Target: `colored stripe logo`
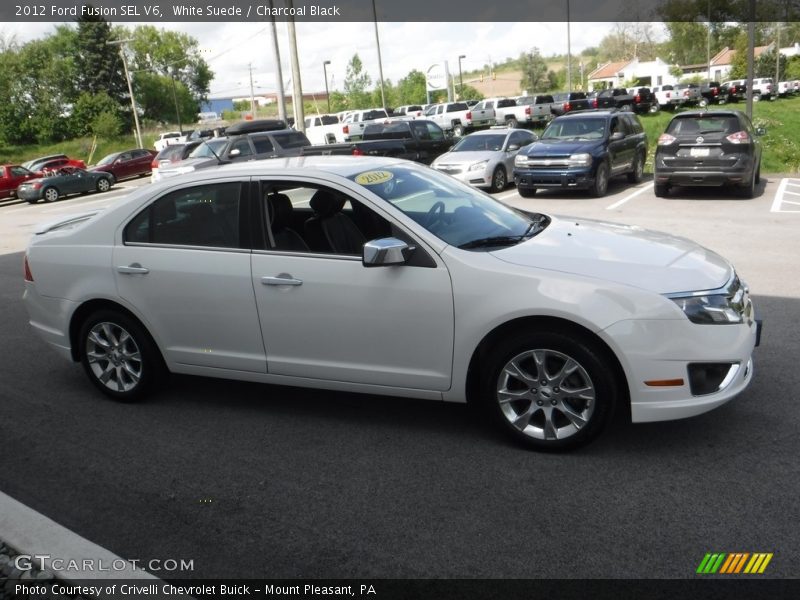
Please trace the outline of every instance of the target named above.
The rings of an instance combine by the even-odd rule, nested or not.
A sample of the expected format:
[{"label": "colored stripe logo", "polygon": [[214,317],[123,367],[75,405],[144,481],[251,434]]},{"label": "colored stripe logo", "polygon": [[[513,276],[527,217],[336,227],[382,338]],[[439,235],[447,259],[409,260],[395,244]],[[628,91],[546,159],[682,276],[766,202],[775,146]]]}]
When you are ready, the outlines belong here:
[{"label": "colored stripe logo", "polygon": [[696,571],[697,574],[763,574],[767,566],[773,557],[773,553],[748,553],[706,553]]}]

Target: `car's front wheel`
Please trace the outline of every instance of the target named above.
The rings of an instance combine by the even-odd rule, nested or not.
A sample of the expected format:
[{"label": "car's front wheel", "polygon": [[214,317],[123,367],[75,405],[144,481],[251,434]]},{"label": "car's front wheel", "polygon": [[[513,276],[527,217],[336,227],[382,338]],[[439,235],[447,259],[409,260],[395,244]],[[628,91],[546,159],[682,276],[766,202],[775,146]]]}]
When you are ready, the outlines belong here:
[{"label": "car's front wheel", "polygon": [[58,190],[53,187],[49,187],[43,191],[43,196],[46,202],[52,202],[58,200],[60,194]]},{"label": "car's front wheel", "polygon": [[670,188],[668,184],[654,184],[654,194],[656,197],[663,198],[667,196]]},{"label": "car's front wheel", "polygon": [[593,196],[598,197],[604,197],[607,191],[609,176],[609,167],[607,162],[603,161],[597,167],[593,184],[590,190]]},{"label": "car's front wheel", "polygon": [[103,177],[97,181],[96,188],[98,192],[105,192],[109,190],[111,186],[111,181],[107,178]]},{"label": "car's front wheel", "polygon": [[491,358],[483,373],[483,395],[488,401],[490,411],[503,429],[519,442],[537,450],[567,450],[587,443],[599,434],[608,421],[616,402],[617,388],[612,366],[595,345],[581,338],[555,330],[533,329],[520,332],[498,344],[490,353]]},{"label": "car's front wheel", "polygon": [[501,166],[497,166],[494,171],[492,176],[491,191],[496,193],[501,192],[506,188],[508,182],[506,173],[505,169]]},{"label": "car's front wheel", "polygon": [[94,313],[85,320],[79,333],[80,355],[84,369],[90,379],[102,392],[118,401],[129,402],[137,400],[144,396],[154,385],[163,371],[161,358],[155,344],[138,322],[124,314],[113,310],[102,310]]},{"label": "car's front wheel", "polygon": [[453,135],[456,137],[462,137],[464,134],[464,130],[463,126],[459,124],[455,124],[453,127]]}]

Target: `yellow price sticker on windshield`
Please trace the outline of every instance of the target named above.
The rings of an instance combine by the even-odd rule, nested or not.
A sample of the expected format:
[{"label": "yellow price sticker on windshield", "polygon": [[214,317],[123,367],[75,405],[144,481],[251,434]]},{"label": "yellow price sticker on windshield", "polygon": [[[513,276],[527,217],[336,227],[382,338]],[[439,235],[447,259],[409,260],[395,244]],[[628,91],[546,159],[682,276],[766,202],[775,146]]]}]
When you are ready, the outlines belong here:
[{"label": "yellow price sticker on windshield", "polygon": [[384,183],[392,179],[393,179],[393,173],[386,171],[370,171],[359,174],[355,178],[355,182],[361,185],[374,185]]}]

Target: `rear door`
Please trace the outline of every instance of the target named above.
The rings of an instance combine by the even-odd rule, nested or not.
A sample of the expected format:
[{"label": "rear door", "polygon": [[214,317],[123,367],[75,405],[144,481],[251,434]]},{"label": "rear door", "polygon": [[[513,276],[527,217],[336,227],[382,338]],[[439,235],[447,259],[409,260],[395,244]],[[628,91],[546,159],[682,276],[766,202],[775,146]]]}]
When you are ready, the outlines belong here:
[{"label": "rear door", "polygon": [[249,182],[222,180],[186,186],[161,196],[136,215],[118,233],[118,240],[113,253],[113,267],[119,295],[133,308],[157,339],[168,361],[186,367],[205,367],[262,373],[266,371],[266,357],[255,304],[250,269],[249,228],[248,207],[245,195]]}]

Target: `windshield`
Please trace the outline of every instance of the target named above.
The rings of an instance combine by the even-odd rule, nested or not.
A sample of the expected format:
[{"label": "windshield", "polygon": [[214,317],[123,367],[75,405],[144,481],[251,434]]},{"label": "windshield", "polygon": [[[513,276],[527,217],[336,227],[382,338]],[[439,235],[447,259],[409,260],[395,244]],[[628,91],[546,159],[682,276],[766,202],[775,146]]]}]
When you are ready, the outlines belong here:
[{"label": "windshield", "polygon": [[388,202],[448,244],[463,248],[488,249],[514,245],[536,234],[545,227],[549,219],[541,215],[530,216],[505,205],[485,194],[442,173],[423,167],[393,165],[382,169],[362,172],[349,178]]},{"label": "windshield", "polygon": [[542,139],[577,140],[598,140],[604,138],[606,123],[605,119],[593,118],[577,118],[571,117],[566,119],[553,121],[546,129],[542,135]]},{"label": "windshield", "polygon": [[468,151],[501,151],[506,138],[506,134],[498,134],[496,135],[473,135],[463,138],[452,148],[451,152]]},{"label": "windshield", "polygon": [[214,140],[210,140],[197,147],[189,156],[189,158],[216,158],[215,153],[218,157],[229,140],[226,139],[218,139]]},{"label": "windshield", "polygon": [[116,159],[118,155],[116,154],[110,154],[112,155],[108,155],[102,159],[97,163],[97,166],[102,166],[110,164]]}]

